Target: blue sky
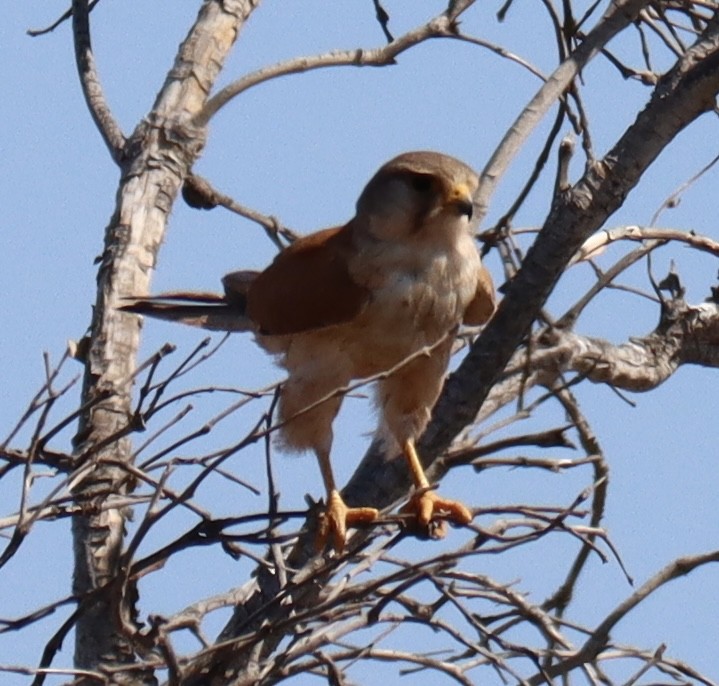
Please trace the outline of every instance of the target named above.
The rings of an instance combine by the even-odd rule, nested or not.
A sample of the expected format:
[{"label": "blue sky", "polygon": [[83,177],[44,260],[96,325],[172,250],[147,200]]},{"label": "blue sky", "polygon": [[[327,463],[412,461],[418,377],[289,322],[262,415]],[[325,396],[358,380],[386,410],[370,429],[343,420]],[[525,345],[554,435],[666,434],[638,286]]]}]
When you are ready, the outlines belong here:
[{"label": "blue sky", "polygon": [[[227,194],[303,233],[349,220],[357,194],[378,165],[404,149],[445,150],[480,169],[511,123],[538,87],[539,80],[520,67],[477,47],[446,41],[434,41],[402,56],[392,69],[332,69],[278,80],[256,87],[221,111],[211,125],[207,149],[195,169]],[[0,27],[0,62],[5,65],[5,96],[0,102],[0,157],[4,176],[0,189],[0,287],[5,295],[0,432],[5,435],[43,380],[42,351],[57,361],[69,340],[80,338],[89,323],[98,255],[113,207],[118,174],[89,118],[76,77],[69,25],[34,40],[24,31],[47,25],[66,9],[62,2],[9,4]],[[716,547],[718,467],[716,460],[716,371],[685,367],[655,392],[631,398],[638,404],[632,409],[607,388],[585,385],[576,391],[609,460],[612,480],[605,524],[637,584],[675,557]],[[96,56],[109,103],[126,134],[148,111],[197,9],[197,2],[104,0],[92,14]],[[267,3],[252,17],[227,64],[221,85],[260,66],[293,56],[383,43],[370,2],[369,1]],[[221,275],[233,269],[266,265],[276,251],[258,228],[223,211],[195,212],[180,202],[176,203],[152,288],[217,290]],[[718,677],[717,569],[707,568],[668,586],[617,627],[614,638],[653,649],[665,640],[670,654]],[[17,556],[0,574],[0,617],[11,617],[70,592],[70,529],[64,524],[37,525]],[[716,155],[717,120],[706,117],[671,144],[610,224],[646,224],[669,194]],[[244,580],[250,567],[204,549],[144,588],[151,611],[172,612],[203,593],[216,593]],[[495,22],[495,3],[479,3],[464,19],[464,31],[506,46],[547,72],[554,66],[555,52],[539,3],[514,6],[504,24]],[[443,490],[480,503],[529,501],[570,502],[587,479],[539,475],[519,470],[472,478],[469,472],[450,475]],[[599,59],[584,74],[585,96],[597,154],[602,155],[633,119],[650,92],[638,83],[623,81]],[[579,322],[578,332],[620,341],[650,332],[659,315],[655,305],[615,291],[600,298]],[[192,382],[258,388],[283,377],[247,337],[233,337]],[[577,597],[576,618],[600,618],[630,591],[615,562],[591,561]],[[679,206],[662,216],[659,226],[693,230],[716,238],[716,172],[711,172],[685,193]],[[552,549],[537,547],[530,560],[521,557],[479,558],[499,580],[524,579],[538,601],[561,578]],[[717,278],[717,260],[675,246],[657,252],[653,266],[661,279],[673,258],[692,302],[701,302]],[[302,507],[304,493],[323,494],[314,459],[277,456],[276,465],[284,508]],[[528,172],[550,122],[545,121],[522,150],[494,197],[485,226],[503,214]],[[374,424],[366,401],[350,400],[339,424],[341,452],[360,457]],[[0,664],[35,663],[57,617],[33,632],[0,636]],[[145,356],[169,339],[187,355],[203,334],[152,321],[145,326]],[[394,34],[420,23],[440,9],[440,2],[388,2]],[[589,267],[580,264],[562,281],[549,304],[557,315],[592,281]],[[517,217],[516,226],[538,227],[546,214],[554,172],[550,172]],[[222,445],[248,430],[255,411],[222,424],[208,441]],[[0,518],[15,510],[19,491],[17,479],[0,484]],[[260,453],[246,455],[239,471],[263,488],[263,464]],[[238,511],[235,492],[204,493],[218,514]],[[198,425],[228,402],[214,399],[197,406],[188,426]],[[340,482],[351,475],[354,459],[334,460]],[[644,266],[635,268],[627,280],[649,290]],[[617,51],[637,55],[637,39],[623,39]],[[609,266],[626,247],[609,249],[600,262]],[[27,684],[26,677],[3,676],[3,684]],[[78,398],[74,390],[60,407],[69,412]],[[68,665],[73,651],[67,644],[57,663]],[[247,510],[263,509],[262,497],[247,500]],[[56,448],[69,450],[69,431],[56,441]],[[70,362],[65,379],[81,373],[81,366]],[[498,260],[490,255],[489,266],[501,282]]]}]

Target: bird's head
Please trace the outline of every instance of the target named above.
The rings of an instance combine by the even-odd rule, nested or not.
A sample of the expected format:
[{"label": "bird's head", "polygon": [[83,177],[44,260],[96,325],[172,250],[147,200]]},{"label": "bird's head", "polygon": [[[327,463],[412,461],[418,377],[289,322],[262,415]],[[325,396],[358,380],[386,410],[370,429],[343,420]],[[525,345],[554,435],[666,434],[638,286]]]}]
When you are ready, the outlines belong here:
[{"label": "bird's head", "polygon": [[479,185],[478,175],[468,166],[455,158],[440,153],[420,151],[402,154],[383,165],[365,187],[357,203],[356,223],[374,238],[380,240],[403,240],[413,236],[431,238],[443,238],[436,233],[449,234],[467,231],[473,214],[473,197]]}]

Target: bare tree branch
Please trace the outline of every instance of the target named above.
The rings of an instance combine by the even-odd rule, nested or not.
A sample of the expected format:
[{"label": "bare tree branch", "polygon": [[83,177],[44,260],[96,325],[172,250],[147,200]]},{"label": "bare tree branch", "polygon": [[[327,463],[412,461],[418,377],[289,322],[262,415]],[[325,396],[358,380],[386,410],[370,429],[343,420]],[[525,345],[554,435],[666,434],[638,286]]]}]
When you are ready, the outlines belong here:
[{"label": "bare tree branch", "polygon": [[120,164],[122,160],[126,140],[107,103],[100,81],[91,45],[89,22],[89,9],[87,0],[72,0],[72,14],[76,61],[81,84],[87,105],[93,119],[114,161]]},{"label": "bare tree branch", "polygon": [[[648,266],[650,290],[636,285],[628,268],[670,242],[719,257],[719,243],[690,231],[632,226],[601,229],[663,149],[702,113],[715,111],[719,84],[719,13],[715,3],[621,0],[579,8],[570,1],[542,4],[549,21],[548,47],[560,65],[549,77],[499,44],[459,33],[459,19],[475,0],[447,0],[446,11],[394,40],[381,2],[372,0],[389,45],[373,50],[347,50],[291,60],[251,72],[210,97],[224,61],[258,0],[205,0],[148,115],[125,141],[104,98],[91,49],[88,13],[96,1],[72,0],[77,69],[91,114],[122,173],[98,274],[98,293],[90,334],[66,354],[85,364],[84,392],[78,409],[60,409],[73,383],[62,364],[53,369],[46,354],[44,384],[0,448],[0,475],[18,483],[0,521],[0,535],[6,538],[0,564],[11,559],[43,522],[72,518],[75,561],[73,593],[0,620],[0,634],[51,629],[35,668],[0,664],[0,672],[31,675],[38,686],[52,675],[74,677],[74,684],[202,686],[272,683],[309,676],[342,686],[378,661],[395,663],[400,673],[469,684],[485,680],[536,684],[581,676],[590,683],[616,683],[605,664],[622,661],[629,684],[666,680],[712,684],[711,679],[669,655],[665,645],[619,645],[609,638],[615,626],[667,582],[719,559],[717,551],[675,560],[589,627],[569,612],[594,559],[613,562],[633,582],[609,534],[603,528],[610,484],[608,459],[572,388],[592,382],[631,392],[652,390],[685,364],[719,368],[719,287],[703,304],[687,305],[677,272],[660,281]],[[546,112],[558,102],[558,113],[497,225],[480,236],[486,252],[497,247],[507,279],[501,309],[482,333],[468,327],[454,345],[463,362],[450,377],[419,450],[433,480],[460,466],[480,480],[501,470],[563,483],[554,502],[487,502],[485,494],[471,500],[472,523],[418,554],[406,539],[420,535],[406,514],[388,511],[410,489],[405,467],[375,441],[344,491],[346,503],[387,508],[375,522],[354,532],[343,554],[316,555],[313,544],[317,505],[307,496],[308,510],[283,508],[272,450],[278,385],[252,390],[194,380],[197,369],[224,347],[203,340],[178,362],[168,361],[169,344],[137,366],[140,326],[135,318],[118,310],[125,297],[145,295],[174,202],[180,189],[191,206],[208,209],[220,205],[259,224],[279,248],[295,236],[272,217],[242,206],[190,171],[203,151],[209,119],[241,92],[277,77],[332,66],[384,66],[433,37],[454,38],[514,61],[543,83],[504,138],[483,173],[478,200],[482,215],[512,160]],[[588,63],[603,54],[622,76],[654,88],[645,108],[602,160],[594,159],[590,96]],[[166,616],[155,613],[140,590],[165,582],[184,558],[210,553],[251,573],[231,589],[183,601]],[[617,343],[584,334],[577,324],[587,305],[601,302],[607,288],[657,303],[659,322],[654,331]],[[552,184],[551,156],[566,121],[583,146],[585,173],[572,185],[571,144],[560,144],[551,208],[540,232],[513,228],[515,213]],[[557,557],[556,578],[537,602],[531,569],[488,576],[486,559],[508,553]],[[583,259],[588,263],[571,276],[594,278],[558,319],[544,303],[568,267]],[[635,241],[608,270],[592,260],[607,244]],[[244,449],[263,442],[266,495],[257,484],[257,464]],[[75,668],[62,669],[60,648],[75,632]],[[48,445],[60,443],[76,418],[80,421],[73,454]],[[353,393],[390,371],[335,390],[317,402]],[[232,421],[237,425],[226,445],[214,427]],[[216,493],[231,489],[231,517]],[[608,42],[622,31],[628,38],[615,52]],[[146,429],[150,438],[133,449],[130,439]],[[662,76],[652,66],[670,60],[675,66]],[[208,634],[232,612],[217,640]],[[410,636],[411,651],[396,648]],[[509,0],[499,15],[518,8]],[[27,436],[27,448],[10,446]],[[523,248],[538,234],[526,258]],[[636,41],[630,57],[624,43]]]},{"label": "bare tree branch", "polygon": [[719,257],[719,242],[704,236],[698,235],[694,232],[677,230],[635,226],[626,226],[613,229],[604,229],[589,237],[581,246],[576,256],[572,259],[572,263],[584,260],[593,259],[603,252],[609,244],[621,240],[627,240],[639,242],[648,241],[656,241],[663,244],[673,241],[685,243],[692,247],[715,256]]},{"label": "bare tree branch", "polygon": [[473,4],[475,0],[463,0],[463,2],[449,3],[448,9],[427,23],[394,40],[385,47],[373,49],[359,49],[333,52],[315,56],[301,57],[260,69],[237,80],[225,87],[209,99],[203,109],[195,118],[194,124],[201,127],[205,126],[218,111],[238,95],[255,86],[280,76],[301,73],[321,68],[344,66],[384,66],[393,64],[400,54],[429,39],[436,38],[457,38],[457,21],[461,13]]},{"label": "bare tree branch", "polygon": [[525,141],[545,114],[565,92],[582,68],[618,33],[634,20],[643,6],[647,4],[646,0],[621,0],[612,4],[602,19],[579,46],[550,76],[510,128],[482,171],[480,187],[475,201],[480,221],[486,214],[489,203],[498,182]]},{"label": "bare tree branch", "polygon": [[[107,443],[109,436],[122,436],[130,410],[130,391],[139,340],[138,319],[116,309],[124,296],[145,294],[173,200],[204,143],[204,132],[188,127],[185,122],[199,112],[238,33],[256,5],[250,0],[227,0],[223,3],[205,2],[196,21],[179,50],[176,63],[159,94],[150,116],[139,126],[128,143],[122,182],[117,197],[117,206],[106,233],[106,245],[98,275],[98,290],[87,356],[83,403],[91,402],[98,394],[111,392],[108,398],[96,404],[82,417],[76,441],[78,452],[85,453],[95,445],[103,445],[75,493],[78,502],[89,502],[110,492],[128,488],[125,470],[102,461],[107,456],[129,462],[133,456],[128,438]],[[76,569],[73,589],[80,597],[94,589],[109,588],[117,575],[125,523],[122,510],[103,510],[100,515],[73,518]],[[76,664],[83,668],[93,668],[109,660],[126,665],[135,659],[119,624],[107,620],[118,615],[111,610],[116,600],[106,593],[93,606],[85,606],[76,626]],[[84,0],[74,0],[73,8],[84,60],[88,46],[83,21]],[[136,685],[138,676],[129,672],[128,679]]]},{"label": "bare tree branch", "polygon": [[561,367],[580,373],[593,382],[606,384],[634,392],[643,392],[654,389],[668,378],[683,364],[696,364],[706,367],[719,368],[719,350],[715,347],[719,333],[719,309],[716,303],[707,303],[691,307],[682,302],[673,301],[669,313],[656,331],[643,338],[632,338],[631,342],[620,345],[614,345],[600,339],[581,336],[569,331],[553,330],[546,334],[546,341],[554,346],[550,358],[557,354],[552,363],[562,359]]},{"label": "bare tree branch", "polygon": [[546,669],[546,673],[533,676],[528,682],[531,686],[547,682],[552,678],[565,674],[579,665],[594,660],[609,644],[609,635],[614,626],[622,619],[635,607],[655,591],[667,583],[681,576],[689,574],[696,569],[707,564],[719,562],[719,550],[708,553],[680,558],[672,562],[638,589],[628,598],[617,606],[597,627],[581,648],[572,656],[561,662]]},{"label": "bare tree branch", "polygon": [[279,250],[286,246],[281,239],[291,243],[299,236],[294,231],[280,224],[275,217],[266,215],[240,204],[230,197],[214,189],[207,180],[199,176],[193,174],[186,177],[182,190],[183,197],[190,206],[200,209],[211,209],[219,205],[233,212],[262,226],[266,234]]}]

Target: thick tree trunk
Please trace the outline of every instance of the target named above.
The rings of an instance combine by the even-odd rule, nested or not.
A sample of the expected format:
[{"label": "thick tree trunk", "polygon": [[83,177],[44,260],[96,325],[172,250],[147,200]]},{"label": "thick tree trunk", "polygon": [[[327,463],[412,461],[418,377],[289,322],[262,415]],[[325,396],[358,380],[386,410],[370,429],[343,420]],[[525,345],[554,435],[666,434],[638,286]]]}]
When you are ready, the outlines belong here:
[{"label": "thick tree trunk", "polygon": [[132,460],[131,440],[123,435],[131,412],[132,379],[140,337],[139,318],[116,310],[124,297],[147,294],[159,247],[165,235],[169,213],[182,183],[203,148],[205,131],[192,126],[192,118],[200,111],[245,20],[257,5],[258,0],[227,0],[221,3],[211,0],[204,3],[195,24],[181,46],[175,64],[159,94],[151,114],[142,122],[119,156],[122,161],[122,176],[117,197],[117,208],[106,231],[105,244],[98,275],[98,288],[88,347],[82,403],[88,408],[82,416],[75,443],[79,477],[74,484],[75,498],[89,514],[73,518],[75,565],[73,590],[81,600],[76,629],[75,661],[78,668],[105,671],[113,668],[113,683],[155,683],[151,674],[139,677],[136,672],[116,668],[134,662],[133,633],[134,597],[124,589],[121,559],[126,514],[120,509],[100,507],[111,495],[129,490],[131,482],[123,465]]}]

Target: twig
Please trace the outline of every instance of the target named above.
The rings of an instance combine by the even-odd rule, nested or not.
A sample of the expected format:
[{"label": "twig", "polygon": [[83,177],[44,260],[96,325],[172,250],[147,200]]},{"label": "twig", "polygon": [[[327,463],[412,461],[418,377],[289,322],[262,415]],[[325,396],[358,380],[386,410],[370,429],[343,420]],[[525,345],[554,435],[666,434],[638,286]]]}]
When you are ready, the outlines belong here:
[{"label": "twig", "polygon": [[[27,34],[31,37],[37,37],[52,32],[63,23],[72,17],[72,10],[69,9],[61,15],[57,20],[47,27],[43,29],[31,29],[27,30]],[[88,12],[91,12],[100,0],[92,0],[89,5]]]},{"label": "twig", "polygon": [[486,215],[490,199],[499,181],[503,176],[511,161],[539,122],[551,107],[564,93],[578,73],[612,38],[634,20],[647,0],[623,0],[612,4],[602,19],[579,46],[549,77],[508,130],[481,173],[480,186],[475,202],[480,220]]},{"label": "twig", "polygon": [[87,0],[72,0],[72,13],[76,63],[84,96],[91,115],[114,161],[119,164],[123,157],[126,140],[107,103],[100,81],[91,45],[89,22],[89,12]]},{"label": "twig", "polygon": [[346,66],[362,67],[369,66],[384,66],[393,64],[399,55],[422,42],[432,38],[457,38],[456,22],[460,14],[475,2],[473,0],[450,3],[450,8],[425,24],[405,34],[382,48],[338,51],[317,55],[296,58],[257,70],[231,83],[208,100],[203,108],[194,119],[194,124],[199,127],[204,127],[220,109],[241,93],[253,87],[278,77],[324,68]]},{"label": "twig", "polygon": [[[595,659],[608,644],[610,632],[619,621],[655,591],[670,581],[690,573],[696,569],[707,564],[719,562],[719,550],[703,554],[679,558],[675,560],[646,582],[630,596],[615,607],[596,628],[581,648],[572,656],[556,664],[546,668],[547,675],[552,678],[566,674],[573,669]],[[536,674],[527,681],[530,686],[537,686],[546,681],[545,675]]]},{"label": "twig", "polygon": [[375,10],[377,20],[388,42],[390,43],[395,39],[390,31],[388,26],[390,17],[388,13],[382,5],[380,0],[372,0]]},{"label": "twig", "polygon": [[195,174],[191,174],[185,180],[182,191],[183,197],[190,206],[202,209],[211,209],[217,206],[221,206],[235,213],[260,225],[264,230],[266,234],[279,250],[287,246],[282,240],[291,243],[299,237],[297,233],[281,224],[274,216],[263,214],[239,203],[229,196],[224,194],[213,188],[207,180]]}]

